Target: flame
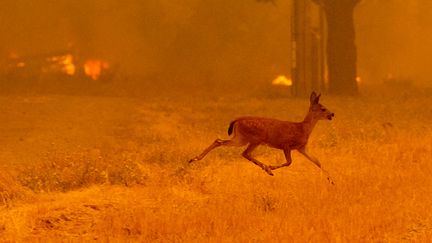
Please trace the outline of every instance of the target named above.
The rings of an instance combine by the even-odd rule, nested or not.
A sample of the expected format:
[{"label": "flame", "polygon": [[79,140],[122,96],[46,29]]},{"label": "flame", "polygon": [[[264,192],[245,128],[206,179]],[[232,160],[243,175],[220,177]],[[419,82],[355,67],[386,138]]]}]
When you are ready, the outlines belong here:
[{"label": "flame", "polygon": [[61,60],[61,63],[64,65],[62,70],[68,75],[73,76],[75,74],[76,70],[76,68],[73,62],[73,56],[70,54],[66,54],[68,55],[63,56],[63,60]]},{"label": "flame", "polygon": [[272,81],[272,85],[281,86],[292,86],[292,80],[288,78],[284,75],[281,75],[279,76]]},{"label": "flame", "polygon": [[361,77],[357,76],[356,79],[356,81],[359,85],[362,81]]},{"label": "flame", "polygon": [[54,56],[46,58],[47,62],[54,63],[49,67],[44,68],[43,72],[48,72],[52,69],[57,69],[60,65],[60,71],[68,75],[73,76],[76,72],[76,67],[74,63],[74,59],[72,54],[64,54],[66,55]]},{"label": "flame", "polygon": [[105,70],[109,68],[109,63],[105,61],[101,60],[93,59],[88,59],[84,64],[84,70],[85,74],[94,80],[97,80],[100,76],[103,70]]}]

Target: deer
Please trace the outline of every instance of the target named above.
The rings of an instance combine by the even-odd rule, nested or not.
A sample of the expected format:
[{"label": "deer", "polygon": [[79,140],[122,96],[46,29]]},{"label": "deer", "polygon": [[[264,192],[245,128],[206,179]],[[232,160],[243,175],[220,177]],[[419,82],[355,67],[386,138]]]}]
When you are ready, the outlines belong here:
[{"label": "deer", "polygon": [[[247,146],[241,155],[245,158],[261,168],[270,176],[274,175],[272,171],[284,167],[290,166],[292,162],[291,151],[296,150],[312,162],[327,175],[327,180],[334,184],[330,178],[328,172],[323,169],[319,160],[310,154],[307,149],[308,140],[314,128],[319,120],[332,120],[335,114],[330,111],[319,102],[321,94],[318,95],[313,91],[310,96],[310,104],[309,109],[303,121],[297,122],[286,121],[270,118],[248,116],[244,117],[239,117],[231,122],[228,129],[228,135],[233,135],[231,139],[223,140],[218,138],[207,148],[199,155],[189,160],[189,163],[201,160],[211,151],[216,148],[222,146],[237,146],[235,147]],[[252,157],[251,153],[260,145],[266,145],[283,151],[286,161],[285,163],[278,165],[267,165]]]}]

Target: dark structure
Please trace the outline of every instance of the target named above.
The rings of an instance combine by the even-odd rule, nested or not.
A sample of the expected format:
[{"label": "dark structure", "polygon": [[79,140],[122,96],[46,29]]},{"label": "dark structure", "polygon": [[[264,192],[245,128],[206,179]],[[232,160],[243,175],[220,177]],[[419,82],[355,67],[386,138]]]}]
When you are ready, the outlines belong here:
[{"label": "dark structure", "polygon": [[[292,0],[292,58],[291,74],[293,81],[293,91],[295,95],[306,95],[312,90],[324,90],[333,94],[352,95],[358,94],[358,88],[356,79],[357,75],[357,49],[355,44],[354,9],[361,0]],[[261,1],[274,2],[274,0],[259,0]]]},{"label": "dark structure", "polygon": [[325,54],[324,50],[325,42],[325,30],[322,7],[309,0],[293,0],[291,28],[292,41],[291,74],[293,81],[293,94],[299,96],[306,96],[312,91],[326,90],[326,75]]}]

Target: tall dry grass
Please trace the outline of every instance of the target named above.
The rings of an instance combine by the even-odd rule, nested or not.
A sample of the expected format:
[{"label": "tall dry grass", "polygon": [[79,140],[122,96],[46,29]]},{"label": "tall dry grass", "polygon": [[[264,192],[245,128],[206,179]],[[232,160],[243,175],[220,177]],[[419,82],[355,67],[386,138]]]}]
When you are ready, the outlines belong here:
[{"label": "tall dry grass", "polygon": [[[0,232],[3,236],[2,240],[32,240],[47,241],[68,240],[165,242],[375,242],[426,241],[432,237],[432,214],[430,207],[432,191],[431,162],[432,146],[431,109],[432,97],[426,94],[414,96],[367,96],[356,98],[323,96],[322,103],[336,114],[336,120],[320,122],[310,138],[310,150],[330,173],[336,184],[331,186],[313,164],[297,153],[293,153],[293,163],[290,167],[277,170],[274,177],[270,177],[256,166],[241,157],[242,148],[219,148],[213,151],[203,160],[190,165],[186,161],[200,152],[217,137],[226,137],[227,126],[234,117],[245,115],[257,115],[289,120],[302,120],[308,105],[307,99],[264,96],[214,96],[205,94],[197,97],[169,97],[136,103],[136,113],[129,115],[127,128],[122,130],[122,140],[108,147],[93,148],[75,153],[59,153],[16,169],[13,183],[32,191],[37,199],[34,205],[24,198],[0,212]],[[256,153],[258,159],[267,164],[281,164],[284,160],[282,152],[261,146]],[[19,223],[10,224],[10,217],[20,218]]]}]

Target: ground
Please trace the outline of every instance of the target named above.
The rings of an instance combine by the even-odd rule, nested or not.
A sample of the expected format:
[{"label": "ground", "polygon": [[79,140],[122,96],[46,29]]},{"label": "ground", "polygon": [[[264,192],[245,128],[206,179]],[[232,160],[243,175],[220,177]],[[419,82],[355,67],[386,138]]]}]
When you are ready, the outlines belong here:
[{"label": "ground", "polygon": [[[174,92],[163,96],[114,97],[110,96],[24,95],[1,95],[0,100],[0,171],[0,240],[6,242],[36,241],[45,242],[71,241],[208,242],[373,242],[427,241],[432,238],[432,213],[430,206],[432,191],[431,163],[432,145],[431,111],[432,96],[424,92],[416,94],[394,94],[363,96],[357,98],[322,96],[321,102],[336,115],[334,120],[319,122],[310,139],[310,152],[320,160],[335,182],[332,186],[315,166],[299,154],[294,152],[292,166],[275,171],[275,176],[269,176],[258,167],[241,157],[242,148],[219,148],[213,151],[203,160],[188,165],[188,160],[198,154],[216,138],[228,138],[227,129],[230,121],[239,116],[252,115],[299,121],[304,117],[308,106],[308,99],[256,93],[245,94],[199,93]],[[279,164],[284,162],[283,152],[261,146],[255,153],[259,160],[267,164]]]}]

